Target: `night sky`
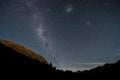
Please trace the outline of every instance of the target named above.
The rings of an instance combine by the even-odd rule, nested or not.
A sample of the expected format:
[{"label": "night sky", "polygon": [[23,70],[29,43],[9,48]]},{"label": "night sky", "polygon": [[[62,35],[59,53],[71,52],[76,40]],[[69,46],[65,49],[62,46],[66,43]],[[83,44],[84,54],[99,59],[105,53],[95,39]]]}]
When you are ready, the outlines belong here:
[{"label": "night sky", "polygon": [[72,70],[74,71],[79,69],[80,70],[90,69],[103,64],[108,63],[115,62],[120,59],[120,0],[0,0],[0,39],[5,39],[14,41],[30,48],[41,55],[45,57],[48,61],[53,63],[53,65],[60,69],[66,70],[67,69]]}]

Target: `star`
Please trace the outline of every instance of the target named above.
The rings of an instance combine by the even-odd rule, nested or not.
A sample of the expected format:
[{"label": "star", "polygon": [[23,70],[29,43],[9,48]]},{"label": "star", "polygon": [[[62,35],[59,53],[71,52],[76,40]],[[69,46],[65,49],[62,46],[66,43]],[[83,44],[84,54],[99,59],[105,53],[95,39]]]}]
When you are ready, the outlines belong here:
[{"label": "star", "polygon": [[91,24],[89,20],[86,22],[86,25],[90,25]]},{"label": "star", "polygon": [[48,13],[51,9],[49,8],[47,8]]},{"label": "star", "polygon": [[71,6],[67,6],[66,9],[66,13],[70,13],[73,12],[73,7]]},{"label": "star", "polygon": [[106,1],[104,5],[106,6],[111,5],[110,1],[107,1],[107,3]]},{"label": "star", "polygon": [[65,10],[68,12],[68,13],[72,11],[72,8],[70,7]]}]

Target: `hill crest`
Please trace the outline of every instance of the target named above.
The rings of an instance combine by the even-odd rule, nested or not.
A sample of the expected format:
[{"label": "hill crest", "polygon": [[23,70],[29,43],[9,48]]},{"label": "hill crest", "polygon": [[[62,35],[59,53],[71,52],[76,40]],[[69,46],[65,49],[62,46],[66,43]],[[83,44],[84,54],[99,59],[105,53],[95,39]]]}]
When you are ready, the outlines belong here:
[{"label": "hill crest", "polygon": [[4,40],[0,40],[0,44],[2,44],[7,47],[8,47],[13,50],[19,53],[28,57],[32,59],[35,59],[43,63],[47,63],[45,64],[49,63],[45,60],[45,58],[40,55],[39,55],[30,49],[26,47],[12,41]]}]

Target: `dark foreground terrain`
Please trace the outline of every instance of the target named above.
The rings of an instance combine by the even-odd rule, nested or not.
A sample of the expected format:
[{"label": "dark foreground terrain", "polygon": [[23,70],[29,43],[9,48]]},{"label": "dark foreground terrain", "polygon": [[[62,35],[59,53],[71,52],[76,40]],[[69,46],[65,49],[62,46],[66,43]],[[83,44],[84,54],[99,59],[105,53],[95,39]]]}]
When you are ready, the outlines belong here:
[{"label": "dark foreground terrain", "polygon": [[46,80],[120,80],[120,61],[117,62],[113,64],[106,64],[102,66],[100,66],[96,68],[86,71],[80,71],[76,72],[68,71],[56,70],[56,68],[52,66],[52,64],[47,63],[47,61],[41,56],[36,54],[30,50],[26,48],[22,47],[21,46],[9,41],[5,42],[7,41],[0,40],[0,76],[1,80],[4,79],[16,79],[16,80],[20,79],[25,80],[23,79]]}]

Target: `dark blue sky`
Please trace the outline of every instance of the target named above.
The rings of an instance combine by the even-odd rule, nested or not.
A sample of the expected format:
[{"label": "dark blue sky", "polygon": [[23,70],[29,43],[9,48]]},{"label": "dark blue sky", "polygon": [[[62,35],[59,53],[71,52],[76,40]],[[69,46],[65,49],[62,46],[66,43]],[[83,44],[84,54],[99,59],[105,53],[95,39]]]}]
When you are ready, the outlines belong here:
[{"label": "dark blue sky", "polygon": [[46,58],[48,61],[54,63],[52,64],[58,67],[56,68],[65,69],[76,70],[81,69],[81,70],[94,68],[95,67],[99,65],[104,65],[102,64],[110,62],[108,63],[114,62],[120,59],[120,0],[0,0],[0,39],[5,39],[14,41],[29,47]]}]

